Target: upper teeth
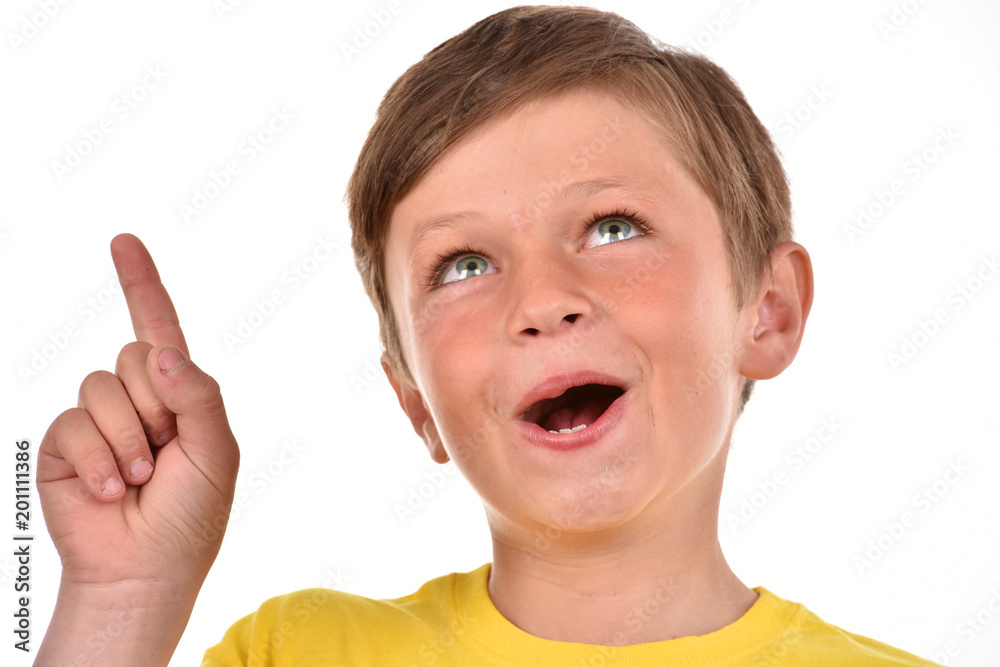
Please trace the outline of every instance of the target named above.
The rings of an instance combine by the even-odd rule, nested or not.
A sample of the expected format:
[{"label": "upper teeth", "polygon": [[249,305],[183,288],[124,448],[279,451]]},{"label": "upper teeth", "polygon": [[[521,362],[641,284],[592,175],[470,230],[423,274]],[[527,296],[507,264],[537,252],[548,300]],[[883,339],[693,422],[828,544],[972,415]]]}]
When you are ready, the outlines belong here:
[{"label": "upper teeth", "polygon": [[576,432],[581,430],[587,427],[587,424],[581,424],[573,428],[554,430],[549,430],[548,432],[556,434],[567,434]]}]

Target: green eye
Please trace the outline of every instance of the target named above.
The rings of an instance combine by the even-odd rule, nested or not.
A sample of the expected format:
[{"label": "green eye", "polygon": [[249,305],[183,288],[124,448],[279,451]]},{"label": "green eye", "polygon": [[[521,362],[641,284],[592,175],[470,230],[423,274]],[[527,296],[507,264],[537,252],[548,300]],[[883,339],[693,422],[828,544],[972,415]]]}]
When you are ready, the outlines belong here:
[{"label": "green eye", "polygon": [[625,240],[632,229],[628,223],[618,219],[610,219],[602,222],[598,225],[597,230],[598,235],[605,243],[613,241]]},{"label": "green eye", "polygon": [[621,241],[628,240],[646,235],[648,230],[643,223],[627,213],[616,212],[597,216],[587,225],[588,233],[585,247],[597,247]]},{"label": "green eye", "polygon": [[464,258],[458,261],[456,265],[456,270],[460,277],[464,278],[468,275],[479,275],[486,269],[486,261],[482,258],[473,256]]},{"label": "green eye", "polygon": [[467,277],[483,275],[489,271],[490,266],[489,262],[480,256],[476,255],[465,255],[458,259],[452,267],[448,270],[443,279],[441,284],[466,279]]}]

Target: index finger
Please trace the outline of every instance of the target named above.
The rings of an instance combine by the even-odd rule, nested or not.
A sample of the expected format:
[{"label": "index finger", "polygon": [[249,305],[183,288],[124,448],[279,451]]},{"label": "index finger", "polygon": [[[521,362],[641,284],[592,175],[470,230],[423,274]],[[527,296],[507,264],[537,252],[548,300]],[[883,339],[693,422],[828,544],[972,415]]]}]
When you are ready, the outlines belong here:
[{"label": "index finger", "polygon": [[179,348],[185,355],[190,357],[174,306],[161,280],[151,256],[141,241],[132,234],[120,234],[111,241],[111,253],[128,307],[137,341],[146,341],[154,346],[167,343]]}]

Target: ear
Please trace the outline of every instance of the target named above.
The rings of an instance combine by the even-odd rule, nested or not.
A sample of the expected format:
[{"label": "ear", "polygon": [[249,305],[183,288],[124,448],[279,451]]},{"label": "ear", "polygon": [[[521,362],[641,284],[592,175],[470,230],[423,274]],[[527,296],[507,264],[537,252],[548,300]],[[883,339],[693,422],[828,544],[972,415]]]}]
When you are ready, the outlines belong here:
[{"label": "ear", "polygon": [[408,382],[399,378],[392,368],[387,355],[383,353],[381,359],[381,365],[389,381],[397,396],[400,406],[409,419],[416,434],[424,441],[433,460],[442,464],[448,462],[449,458],[432,417],[426,407],[418,390]]},{"label": "ear", "polygon": [[794,242],[786,242],[775,248],[770,257],[771,267],[771,279],[762,286],[754,306],[748,309],[750,320],[748,324],[746,346],[740,370],[743,376],[753,379],[769,379],[778,375],[791,363],[798,351],[813,298],[813,277],[810,257],[804,247]]}]

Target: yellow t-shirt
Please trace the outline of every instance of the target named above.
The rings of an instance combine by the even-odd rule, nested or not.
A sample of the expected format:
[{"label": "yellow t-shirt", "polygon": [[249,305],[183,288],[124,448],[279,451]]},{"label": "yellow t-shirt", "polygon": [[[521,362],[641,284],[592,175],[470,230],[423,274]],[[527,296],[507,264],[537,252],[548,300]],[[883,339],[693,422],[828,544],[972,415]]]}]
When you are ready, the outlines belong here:
[{"label": "yellow t-shirt", "polygon": [[490,563],[471,572],[444,576],[425,583],[416,593],[394,600],[374,600],[328,589],[309,589],[270,599],[255,612],[233,624],[219,644],[207,650],[202,666],[307,667],[314,665],[367,665],[413,667],[473,667],[479,665],[531,665],[587,667],[607,667],[791,665],[858,667],[877,666],[922,666],[935,664],[897,649],[827,624],[799,604],[783,600],[763,588],[755,589],[760,597],[741,619],[708,635],[617,647],[598,646],[540,639],[512,625],[494,606],[487,592]]}]

